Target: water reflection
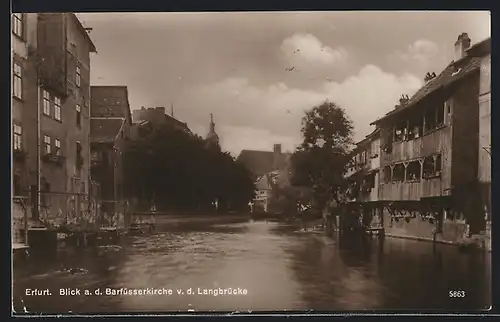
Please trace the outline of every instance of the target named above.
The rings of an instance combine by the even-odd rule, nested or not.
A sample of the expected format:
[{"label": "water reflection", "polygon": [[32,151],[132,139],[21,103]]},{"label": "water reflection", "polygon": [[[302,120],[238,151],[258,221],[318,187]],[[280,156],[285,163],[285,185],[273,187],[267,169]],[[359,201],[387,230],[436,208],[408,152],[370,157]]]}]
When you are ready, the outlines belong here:
[{"label": "water reflection", "polygon": [[[94,312],[220,310],[232,311],[291,310],[426,309],[481,309],[489,306],[490,278],[490,255],[459,254],[456,247],[388,238],[382,242],[375,238],[362,240],[330,238],[314,232],[300,232],[296,227],[273,222],[244,222],[240,220],[209,225],[205,222],[162,222],[157,227],[157,232],[148,236],[129,237],[118,247],[106,247],[84,250],[68,249],[54,257],[32,258],[28,264],[14,269],[14,300],[17,312],[22,312],[22,300],[31,312]],[[60,288],[66,288],[105,292],[106,288],[121,289],[172,289],[173,295],[136,296],[131,295],[111,296],[58,296]],[[201,295],[198,290],[220,289],[247,290],[247,295]],[[53,296],[27,297],[24,292],[28,289],[51,289]],[[463,290],[468,293],[466,299],[449,299],[449,290]],[[186,294],[190,288],[193,294]]]}]

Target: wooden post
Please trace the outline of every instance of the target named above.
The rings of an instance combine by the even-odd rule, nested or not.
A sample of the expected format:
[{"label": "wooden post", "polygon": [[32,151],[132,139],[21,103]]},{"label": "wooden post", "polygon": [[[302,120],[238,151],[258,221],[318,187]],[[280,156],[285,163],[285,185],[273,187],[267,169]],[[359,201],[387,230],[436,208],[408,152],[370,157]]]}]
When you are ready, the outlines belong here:
[{"label": "wooden post", "polygon": [[382,238],[385,237],[385,230],[384,213],[384,209],[383,205],[381,206],[379,206],[380,221],[382,229],[379,233]]}]

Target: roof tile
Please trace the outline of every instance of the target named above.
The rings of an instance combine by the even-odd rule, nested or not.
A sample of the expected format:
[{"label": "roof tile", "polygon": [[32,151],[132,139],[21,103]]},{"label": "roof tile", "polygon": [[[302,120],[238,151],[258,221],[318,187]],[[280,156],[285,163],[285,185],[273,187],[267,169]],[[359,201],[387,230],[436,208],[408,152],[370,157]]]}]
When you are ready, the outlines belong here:
[{"label": "roof tile", "polygon": [[394,115],[415,105],[421,101],[426,97],[439,89],[450,85],[468,75],[479,68],[480,64],[480,59],[467,57],[466,58],[455,62],[451,62],[437,77],[428,82],[415,93],[404,106],[394,109],[387,113],[382,117],[371,123],[371,124],[375,124],[388,117]]}]

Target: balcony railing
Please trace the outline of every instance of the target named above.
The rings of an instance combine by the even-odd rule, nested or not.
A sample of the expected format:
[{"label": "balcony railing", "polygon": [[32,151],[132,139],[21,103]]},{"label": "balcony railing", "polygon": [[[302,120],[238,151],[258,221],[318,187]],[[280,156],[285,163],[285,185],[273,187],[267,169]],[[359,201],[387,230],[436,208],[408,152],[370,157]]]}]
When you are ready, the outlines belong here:
[{"label": "balcony railing", "polygon": [[51,153],[47,153],[43,155],[42,158],[43,161],[53,163],[57,165],[62,166],[64,162],[64,156],[57,154]]}]

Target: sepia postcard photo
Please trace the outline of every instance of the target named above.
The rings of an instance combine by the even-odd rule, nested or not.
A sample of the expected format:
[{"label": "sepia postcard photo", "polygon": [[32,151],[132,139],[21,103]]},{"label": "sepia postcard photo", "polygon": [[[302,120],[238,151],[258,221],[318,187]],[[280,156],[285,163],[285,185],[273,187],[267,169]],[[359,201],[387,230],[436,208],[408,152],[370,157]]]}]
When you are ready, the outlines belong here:
[{"label": "sepia postcard photo", "polygon": [[11,17],[12,271],[12,314],[90,314],[234,312],[239,314],[392,310],[487,311],[491,306],[491,54],[490,13],[486,11],[291,11],[287,12],[13,13]]}]

